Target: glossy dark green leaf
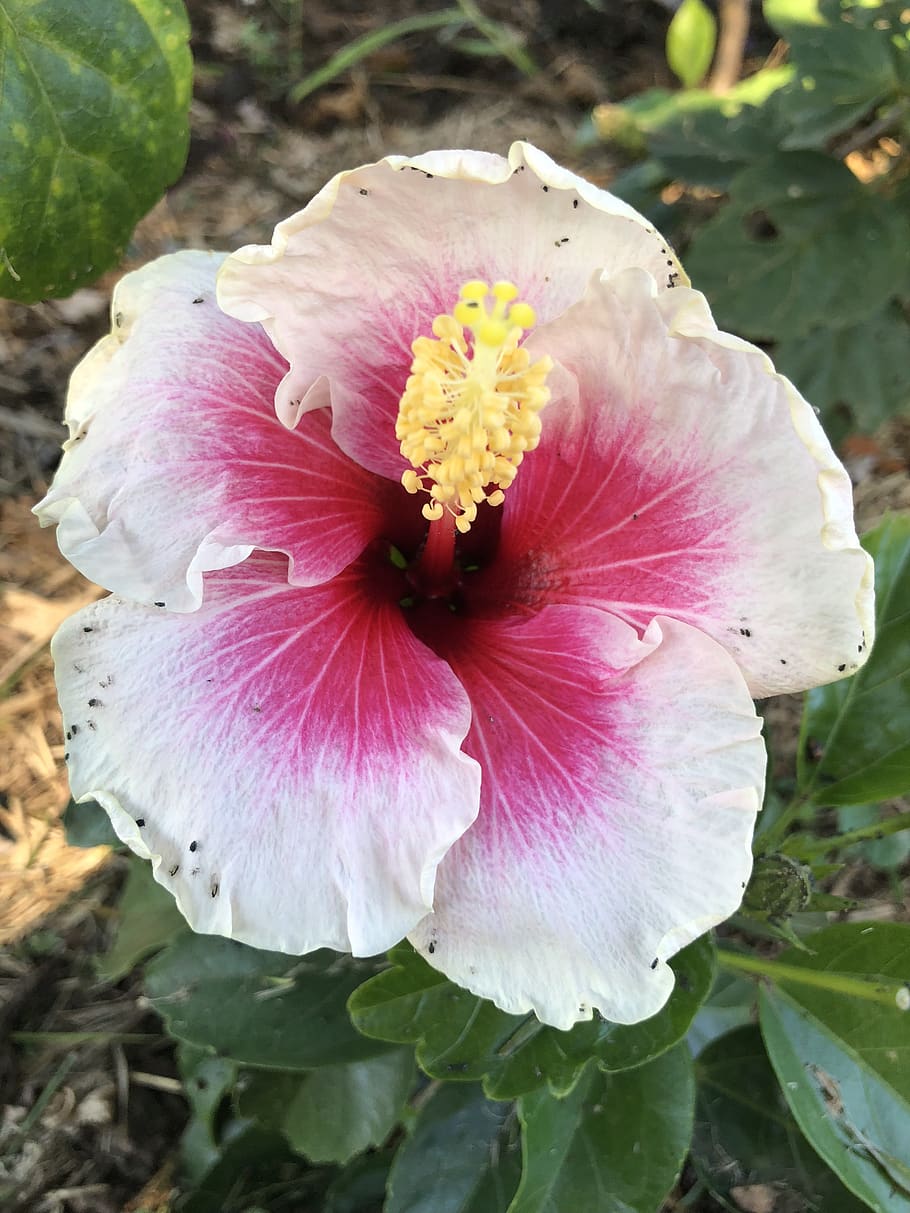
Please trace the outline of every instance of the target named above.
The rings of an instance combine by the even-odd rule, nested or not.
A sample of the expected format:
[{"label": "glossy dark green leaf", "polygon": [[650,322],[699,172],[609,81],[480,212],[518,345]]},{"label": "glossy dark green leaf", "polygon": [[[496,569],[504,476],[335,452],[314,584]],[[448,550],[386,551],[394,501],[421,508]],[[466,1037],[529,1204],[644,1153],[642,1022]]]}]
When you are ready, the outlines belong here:
[{"label": "glossy dark green leaf", "polygon": [[220,937],[191,934],[181,937],[146,967],[146,988],[153,1006],[163,1017],[170,1033],[180,1039],[206,1048],[247,1066],[294,1070],[306,1070],[369,1057],[385,1050],[385,1046],[357,1034],[344,1008],[353,989],[376,971],[376,961],[360,961],[325,950],[300,958],[258,950]]},{"label": "glossy dark green leaf", "polygon": [[62,816],[67,845],[85,848],[105,845],[117,849],[123,849],[124,845],[115,833],[105,810],[93,800],[78,803],[71,798]]},{"label": "glossy dark green leaf", "polygon": [[856,429],[872,431],[893,414],[910,410],[910,360],[906,357],[910,343],[910,321],[903,307],[896,300],[849,327],[819,327],[798,338],[781,340],[775,345],[774,358],[778,370],[789,377],[812,404],[822,411],[826,431],[833,441]]},{"label": "glossy dark green leaf", "polygon": [[126,883],[116,909],[117,923],[112,947],[97,961],[98,976],[107,981],[117,981],[148,956],[170,943],[179,935],[190,930],[178,908],[173,896],[154,879],[150,863],[131,857]]},{"label": "glossy dark green leaf", "polygon": [[696,1061],[697,1094],[692,1156],[697,1169],[713,1192],[726,1197],[732,1188],[771,1184],[781,1208],[835,1210],[839,1213],[861,1213],[864,1205],[850,1194],[799,1133],[768,1059],[757,1025],[741,1027],[710,1044]]},{"label": "glossy dark green leaf", "polygon": [[599,1213],[655,1213],[677,1177],[689,1145],[693,1121],[694,1085],[690,1055],[683,1044],[645,1066],[608,1075],[591,1065],[572,1092],[560,1101],[544,1091],[522,1097],[519,1106],[523,1132],[523,1171],[521,1183],[509,1213],[577,1213],[581,1210],[595,1210]]},{"label": "glossy dark green leaf", "polygon": [[910,514],[889,516],[862,540],[876,564],[876,639],[867,663],[850,679],[812,690],[807,694],[799,751],[799,778],[802,790],[820,804],[843,805],[875,801],[901,795],[910,789],[910,733],[906,727],[910,703]]},{"label": "glossy dark green leaf", "polygon": [[847,4],[839,0],[795,4],[790,0],[765,0],[764,15],[790,46],[791,59],[797,70],[797,79],[789,89],[786,101],[792,129],[784,146],[792,148],[821,147],[831,137],[845,131],[879,107],[893,104],[905,93],[910,82],[910,44],[903,0],[848,0]]},{"label": "glossy dark green leaf", "polygon": [[507,1099],[547,1084],[560,1094],[570,1090],[586,1062],[593,1057],[606,1069],[623,1069],[640,1065],[667,1050],[684,1036],[695,1013],[708,994],[713,976],[713,945],[705,937],[684,950],[671,963],[677,975],[677,987],[664,1009],[649,1020],[633,1025],[619,1025],[596,1019],[564,1032],[540,1024],[534,1016],[512,1016],[450,982],[405,944],[389,953],[393,966],[356,991],[349,1004],[353,1021],[363,1033],[382,1039],[417,1045],[417,1061],[428,1074],[442,1079],[482,1080],[490,1098]]},{"label": "glossy dark green leaf", "polygon": [[188,144],[188,113],[192,72],[187,15],[181,0],[5,0],[0,6],[0,229],[0,294],[26,302],[68,294],[118,261],[138,219],[147,212],[182,169]]},{"label": "glossy dark green leaf", "polygon": [[521,1161],[516,1118],[509,1104],[486,1101],[479,1086],[444,1085],[421,1110],[413,1132],[398,1151],[389,1176],[388,1197],[383,1213],[507,1213],[521,1174]]},{"label": "glossy dark green leaf", "polygon": [[675,12],[669,26],[666,38],[666,56],[668,64],[685,88],[692,88],[700,83],[706,74],[713,58],[717,34],[717,23],[713,13],[702,0],[682,0]]},{"label": "glossy dark green leaf", "polygon": [[755,340],[795,339],[820,327],[857,325],[885,307],[906,280],[908,257],[905,215],[876,192],[861,184],[843,163],[816,152],[785,152],[743,171],[732,180],[729,200],[710,221],[699,227],[686,258],[686,270],[711,299],[720,324]]},{"label": "glossy dark green leaf", "polygon": [[259,1071],[248,1073],[238,1097],[239,1115],[283,1132],[294,1150],[315,1162],[346,1162],[359,1153],[383,1143],[399,1121],[416,1073],[411,1049],[395,1049],[368,1059],[320,1068],[305,1075]]},{"label": "glossy dark green leaf", "polygon": [[[878,1213],[906,1213],[910,1208],[910,1017],[910,925],[895,923],[833,925],[805,940],[812,952],[785,952],[778,962],[807,972],[818,986],[787,978],[760,989],[760,1023],[767,1050],[785,1097],[805,1137],[850,1190]],[[850,990],[869,991],[863,998]]]}]

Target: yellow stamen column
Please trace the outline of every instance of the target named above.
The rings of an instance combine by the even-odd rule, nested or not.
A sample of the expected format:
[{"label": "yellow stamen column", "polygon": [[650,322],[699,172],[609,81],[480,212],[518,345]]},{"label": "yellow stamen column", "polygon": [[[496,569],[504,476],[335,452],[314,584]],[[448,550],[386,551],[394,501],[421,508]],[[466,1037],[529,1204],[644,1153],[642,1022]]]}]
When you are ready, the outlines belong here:
[{"label": "yellow stamen column", "polygon": [[537,320],[530,305],[517,301],[518,291],[513,283],[470,281],[463,286],[452,314],[436,316],[432,328],[434,338],[418,337],[411,346],[414,357],[396,422],[396,436],[411,467],[402,477],[403,486],[411,493],[425,492],[430,496],[422,511],[431,524],[426,556],[439,547],[445,530],[452,560],[455,530],[466,534],[476,519],[479,505],[500,506],[526,452],[538,446],[541,427],[539,413],[551,396],[545,380],[553,363],[547,356],[532,364],[528,352],[518,343]]}]

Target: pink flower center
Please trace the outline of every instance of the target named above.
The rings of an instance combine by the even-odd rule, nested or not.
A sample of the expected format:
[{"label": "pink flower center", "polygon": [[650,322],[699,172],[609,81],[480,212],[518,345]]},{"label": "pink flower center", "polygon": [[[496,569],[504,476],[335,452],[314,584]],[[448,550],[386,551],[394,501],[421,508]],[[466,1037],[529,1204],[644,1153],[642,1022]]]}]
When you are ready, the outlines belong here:
[{"label": "pink flower center", "polygon": [[482,512],[468,533],[458,532],[452,514],[445,510],[441,518],[425,522],[413,507],[412,499],[403,495],[399,505],[391,507],[387,515],[383,538],[372,543],[362,558],[364,592],[397,605],[411,631],[438,655],[446,659],[462,645],[464,626],[477,617],[494,618],[516,613],[534,614],[538,606],[533,590],[522,595],[520,604],[513,602],[514,570],[499,578],[498,559],[502,513],[496,509]]}]

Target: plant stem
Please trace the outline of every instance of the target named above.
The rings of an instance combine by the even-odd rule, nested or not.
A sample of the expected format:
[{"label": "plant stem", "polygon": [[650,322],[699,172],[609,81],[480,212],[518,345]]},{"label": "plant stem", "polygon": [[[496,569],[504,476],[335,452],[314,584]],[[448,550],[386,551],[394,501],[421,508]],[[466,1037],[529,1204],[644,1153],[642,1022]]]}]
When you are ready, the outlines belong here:
[{"label": "plant stem", "polygon": [[900,992],[905,989],[905,983],[899,980],[880,977],[866,977],[838,972],[816,970],[719,948],[717,956],[719,966],[730,970],[768,978],[775,984],[782,981],[842,994],[896,1009]]},{"label": "plant stem", "polygon": [[145,1043],[149,1041],[161,1041],[167,1039],[163,1035],[152,1033],[128,1033],[109,1031],[61,1031],[57,1032],[47,1031],[14,1031],[9,1034],[9,1039],[15,1043],[53,1046],[86,1044],[137,1043]]},{"label": "plant stem", "polygon": [[812,801],[807,794],[798,797],[785,807],[775,822],[762,834],[755,839],[754,852],[756,856],[767,854],[777,849],[785,837],[789,828],[799,817],[803,810],[812,805]]},{"label": "plant stem", "polygon": [[742,70],[744,51],[749,32],[750,16],[750,0],[721,0],[719,12],[720,28],[713,69],[708,87],[714,94],[725,94],[739,80]]},{"label": "plant stem", "polygon": [[825,854],[833,850],[839,850],[855,843],[867,840],[877,840],[910,828],[910,812],[905,812],[843,833],[822,838],[796,838],[789,845],[785,843],[782,849],[790,856],[801,859]]},{"label": "plant stem", "polygon": [[288,95],[290,102],[295,105],[318,88],[330,82],[347,69],[355,65],[364,58],[388,44],[411,33],[465,23],[465,15],[459,7],[410,16],[370,32],[354,40],[330,57],[328,61],[291,88]]},{"label": "plant stem", "polygon": [[533,60],[498,23],[485,16],[473,0],[456,0],[460,9],[481,35],[487,39],[496,52],[513,64],[525,77],[533,76],[537,70],[537,66]]}]

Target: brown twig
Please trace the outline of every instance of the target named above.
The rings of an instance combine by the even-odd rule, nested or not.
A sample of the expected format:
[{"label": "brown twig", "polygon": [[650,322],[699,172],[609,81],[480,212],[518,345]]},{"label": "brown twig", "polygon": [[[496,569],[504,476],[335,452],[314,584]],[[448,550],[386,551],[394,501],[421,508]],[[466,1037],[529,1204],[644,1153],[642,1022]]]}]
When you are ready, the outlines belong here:
[{"label": "brown twig", "polygon": [[708,87],[715,94],[724,94],[737,83],[741,75],[746,41],[748,36],[750,19],[750,0],[720,0],[719,13],[719,32],[717,48]]},{"label": "brown twig", "polygon": [[907,101],[902,99],[869,124],[853,132],[841,143],[834,148],[834,154],[838,159],[843,159],[852,152],[866,148],[884,135],[890,133],[901,120],[907,111]]}]

